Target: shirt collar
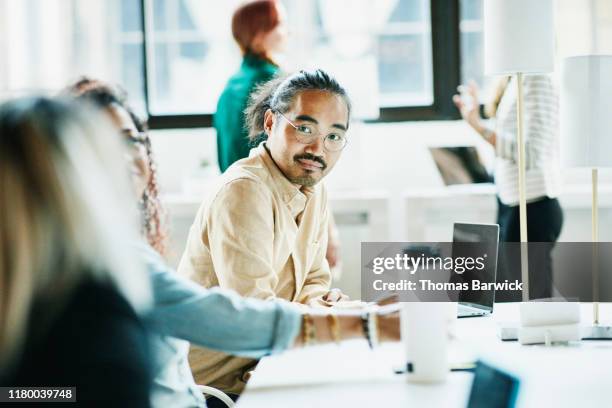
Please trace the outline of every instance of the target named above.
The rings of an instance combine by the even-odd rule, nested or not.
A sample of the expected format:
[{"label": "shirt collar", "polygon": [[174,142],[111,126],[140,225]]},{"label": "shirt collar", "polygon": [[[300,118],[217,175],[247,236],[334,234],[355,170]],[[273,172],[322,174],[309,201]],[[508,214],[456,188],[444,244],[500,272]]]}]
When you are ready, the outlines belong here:
[{"label": "shirt collar", "polygon": [[314,192],[314,187],[300,187],[292,183],[282,172],[272,158],[264,142],[263,142],[254,150],[254,154],[260,156],[270,175],[275,188],[281,196],[283,201],[289,206],[294,217],[303,211],[308,201]]}]

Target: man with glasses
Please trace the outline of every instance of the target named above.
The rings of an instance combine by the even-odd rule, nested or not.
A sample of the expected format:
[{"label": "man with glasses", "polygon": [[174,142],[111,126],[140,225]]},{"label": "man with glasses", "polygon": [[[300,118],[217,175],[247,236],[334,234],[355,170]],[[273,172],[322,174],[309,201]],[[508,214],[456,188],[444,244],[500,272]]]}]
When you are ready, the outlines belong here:
[{"label": "man with glasses", "polygon": [[[178,271],[208,288],[216,286],[232,289],[244,296],[266,299],[279,298],[302,304],[330,306],[346,297],[338,290],[331,290],[331,275],[325,256],[328,237],[329,212],[326,192],[320,181],[332,170],[346,145],[350,116],[350,101],[344,89],[327,73],[318,70],[298,72],[290,76],[273,79],[260,87],[253,95],[245,112],[251,140],[265,140],[250,152],[250,156],[235,163],[223,174],[220,183],[202,205],[191,228]],[[197,381],[237,395],[245,385],[245,374],[256,365],[254,360],[233,357],[192,347],[190,362]]]}]

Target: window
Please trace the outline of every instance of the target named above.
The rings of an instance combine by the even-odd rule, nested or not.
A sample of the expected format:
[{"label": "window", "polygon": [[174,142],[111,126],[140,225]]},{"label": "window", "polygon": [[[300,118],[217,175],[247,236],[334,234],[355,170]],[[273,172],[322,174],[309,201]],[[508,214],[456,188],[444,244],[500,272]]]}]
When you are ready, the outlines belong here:
[{"label": "window", "polygon": [[[210,126],[217,99],[228,78],[239,67],[241,56],[229,29],[232,12],[242,0],[215,1],[211,0],[0,0],[0,89],[0,99],[34,91],[55,93],[81,74],[123,84],[138,112],[149,115],[151,128]],[[458,118],[451,100],[458,84],[474,78],[486,91],[490,81],[483,73],[482,0],[281,0],[286,7],[291,34],[285,66],[289,70],[299,67],[322,67],[334,73],[348,89],[354,100],[357,116],[382,121]],[[594,0],[585,3],[572,0],[557,0],[558,56],[589,53],[611,53],[610,43],[602,41],[612,33],[612,1]]]},{"label": "window", "polygon": [[[603,38],[611,38],[612,32],[612,2],[605,0],[593,0],[588,4],[571,0],[557,0],[555,4],[557,63],[563,58],[571,55],[612,53],[612,43],[603,41]],[[461,82],[466,83],[470,80],[474,80],[482,90],[481,97],[481,102],[486,102],[492,97],[491,93],[495,82],[495,77],[485,76],[484,71],[483,5],[483,0],[460,0],[460,20]]]},{"label": "window", "polygon": [[475,80],[481,87],[484,83],[484,55],[483,32],[483,20],[482,0],[461,0],[460,5],[460,33],[461,55],[461,79],[462,83],[466,83],[470,80]]},{"label": "window", "polygon": [[[364,0],[337,0],[332,2],[320,0],[303,3],[301,7],[312,9],[296,11],[298,15],[312,15],[312,21],[305,24],[303,19],[301,30],[295,34],[294,42],[303,44],[301,65],[323,67],[333,73],[349,90],[360,109],[360,101],[369,101],[373,106],[365,106],[363,110],[374,110],[377,117],[379,108],[403,106],[428,106],[433,104],[433,94],[430,10],[429,0],[382,0],[375,2]],[[299,56],[292,57],[299,60]]]},{"label": "window", "polygon": [[495,79],[484,74],[484,66],[483,0],[460,0],[460,23],[459,27],[460,33],[461,66],[461,83],[464,84],[474,80],[481,90],[480,95],[480,103],[486,103],[492,98],[491,94],[493,84]]},{"label": "window", "polygon": [[[347,89],[354,102],[354,111],[357,117],[379,121],[390,121],[416,119],[429,119],[449,117],[448,104],[439,102],[443,99],[450,99],[447,81],[453,82],[452,88],[456,88],[455,63],[445,64],[454,58],[440,58],[453,44],[448,35],[457,29],[456,25],[447,23],[456,17],[457,2],[453,0],[338,0],[331,1],[319,0],[285,0],[291,15],[299,16],[299,20],[292,20],[291,25],[300,55],[290,55],[290,60],[302,66],[318,66],[332,72]],[[443,73],[435,65],[452,70],[451,76],[446,72],[441,80],[438,76]]]},{"label": "window", "polygon": [[[241,0],[214,1],[210,0],[0,0],[0,59],[11,62],[0,66],[0,98],[36,91],[56,92],[82,75],[120,84],[127,90],[138,113],[149,115],[151,127],[176,127],[209,126],[218,97],[231,73],[239,67],[241,56],[228,28],[232,12]],[[288,12],[291,35],[287,60],[293,63],[287,70],[303,66],[318,66],[332,71],[349,90],[354,99],[357,116],[374,119],[388,111],[401,112],[405,107],[432,112],[436,109],[435,53],[432,33],[433,9],[430,0],[333,0],[282,0]],[[400,114],[386,119],[407,119]],[[453,0],[431,0],[450,4]]]},{"label": "window", "polygon": [[[334,73],[354,93],[378,98],[362,97],[355,100],[372,102],[362,109],[365,116],[378,116],[378,108],[389,106],[425,106],[433,104],[433,97],[429,0],[381,0],[374,2],[363,0],[308,1],[300,0],[288,0],[284,2],[288,12],[291,30],[288,53],[296,66],[312,66],[323,67]],[[146,0],[148,29],[147,34],[150,111],[153,115],[176,114],[210,114],[214,112],[217,100],[228,78],[240,65],[240,56],[229,29],[232,12],[240,1],[229,1],[215,7],[200,0]],[[356,103],[357,115],[362,104]],[[373,12],[377,17],[370,19]]]},{"label": "window", "polygon": [[240,65],[240,54],[232,39],[230,29],[231,13],[240,2],[236,0],[217,2],[212,7],[210,1],[192,0],[146,0],[147,18],[149,108],[152,115],[210,113],[214,112],[217,100],[229,76]]},{"label": "window", "polygon": [[433,104],[433,92],[430,11],[430,5],[429,0],[399,0],[396,6],[378,38],[378,61],[379,73],[378,78],[381,97],[381,107],[398,106],[425,106]]},{"label": "window", "polygon": [[0,60],[9,62],[0,64],[0,99],[33,92],[56,93],[71,82],[84,75],[124,84],[137,110],[145,113],[142,71],[142,26],[140,22],[140,0],[77,0],[73,1],[59,0],[0,0],[0,38],[5,40],[0,40]]},{"label": "window", "polygon": [[[113,65],[117,70],[115,77],[120,78],[119,83],[125,88],[129,95],[131,104],[140,114],[146,114],[147,110],[146,106],[144,90],[144,83],[145,79],[143,75],[144,69],[143,35],[142,14],[142,8],[140,0],[114,0],[110,3],[115,3],[116,14],[114,18],[119,21],[113,22],[109,31],[110,35],[115,37],[112,42],[114,49],[120,49],[120,54],[113,59]],[[116,28],[118,24],[119,29]]]}]

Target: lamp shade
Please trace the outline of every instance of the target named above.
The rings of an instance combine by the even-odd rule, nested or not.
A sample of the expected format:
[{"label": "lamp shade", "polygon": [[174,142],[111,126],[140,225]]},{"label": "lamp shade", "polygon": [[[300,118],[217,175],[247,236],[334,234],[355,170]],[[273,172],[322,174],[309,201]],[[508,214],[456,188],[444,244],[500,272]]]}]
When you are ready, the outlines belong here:
[{"label": "lamp shade", "polygon": [[494,74],[536,73],[552,72],[554,68],[554,25],[553,0],[484,0],[484,31],[485,73],[489,75]]},{"label": "lamp shade", "polygon": [[588,167],[593,168],[612,167],[612,55],[590,55],[565,58],[562,62],[561,69],[560,117],[561,135],[561,158],[562,164],[568,167]]}]

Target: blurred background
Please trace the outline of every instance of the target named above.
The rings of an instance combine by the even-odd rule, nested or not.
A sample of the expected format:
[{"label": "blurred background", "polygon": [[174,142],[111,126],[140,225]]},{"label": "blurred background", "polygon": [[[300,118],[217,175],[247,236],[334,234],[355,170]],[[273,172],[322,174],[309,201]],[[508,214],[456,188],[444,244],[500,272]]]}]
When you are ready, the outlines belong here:
[{"label": "blurred background", "polygon": [[[342,272],[336,275],[336,285],[353,297],[359,297],[360,244],[364,241],[449,241],[454,221],[495,222],[495,186],[469,177],[447,177],[435,158],[439,148],[464,148],[490,171],[494,155],[492,149],[462,121],[451,99],[458,85],[472,79],[482,87],[485,102],[492,79],[483,75],[482,0],[281,0],[287,11],[290,38],[282,68],[320,67],[331,71],[348,88],[357,110],[342,159],[326,180],[342,243]],[[218,174],[215,131],[211,125],[217,100],[227,80],[240,64],[241,55],[231,36],[230,21],[238,0],[0,0],[0,100],[32,92],[55,93],[82,74],[117,83],[127,90],[137,113],[148,118],[166,206],[171,220],[172,248],[170,262],[175,265],[181,253],[194,215],[211,182]],[[593,53],[612,53],[612,0],[556,0],[557,62],[566,56]],[[589,241],[591,232],[590,171],[563,169],[564,188],[560,200],[566,215],[561,241]],[[600,171],[600,241],[612,240],[612,196],[612,174]]]}]

